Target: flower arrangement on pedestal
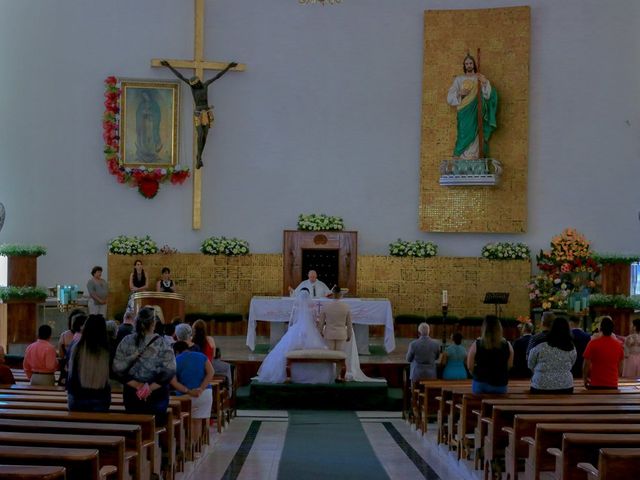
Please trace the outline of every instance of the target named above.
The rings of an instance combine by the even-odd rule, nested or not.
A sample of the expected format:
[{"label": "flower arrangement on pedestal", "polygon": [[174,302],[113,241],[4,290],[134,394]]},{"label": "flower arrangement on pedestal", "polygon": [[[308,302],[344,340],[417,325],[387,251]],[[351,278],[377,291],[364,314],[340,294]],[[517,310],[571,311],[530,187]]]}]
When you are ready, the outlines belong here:
[{"label": "flower arrangement on pedestal", "polygon": [[205,239],[201,245],[201,253],[208,255],[215,255],[238,256],[249,254],[249,243],[245,240],[234,238],[228,239],[225,237],[210,237]]},{"label": "flower arrangement on pedestal", "polygon": [[577,311],[585,310],[588,306],[589,296],[596,288],[595,279],[601,270],[593,257],[589,243],[583,235],[574,229],[568,228],[559,235],[553,238],[551,242],[551,250],[541,252],[536,258],[538,266],[542,273],[534,277],[528,286],[529,290],[529,297],[534,306],[540,306],[544,309],[567,309]]},{"label": "flower arrangement on pedestal", "polygon": [[305,231],[340,231],[344,229],[344,222],[341,217],[333,216],[329,216],[325,214],[300,214],[298,218],[298,229]]},{"label": "flower arrangement on pedestal", "polygon": [[419,240],[413,242],[409,241],[404,241],[401,239],[396,240],[398,241],[389,244],[389,254],[392,256],[426,258],[436,256],[438,247],[435,243]]},{"label": "flower arrangement on pedestal", "polygon": [[118,182],[137,188],[139,193],[146,198],[150,199],[155,197],[158,192],[161,183],[168,181],[175,185],[183,183],[190,175],[189,168],[178,165],[165,168],[147,168],[143,165],[138,167],[124,167],[120,161],[120,134],[119,130],[120,110],[120,100],[121,90],[118,85],[118,79],[110,75],[105,81],[105,99],[104,103],[105,109],[103,116],[103,139],[105,144],[104,149],[105,158],[109,172],[116,177]]},{"label": "flower arrangement on pedestal", "polygon": [[498,242],[500,243],[490,243],[484,246],[482,250],[482,254],[483,258],[495,260],[530,260],[530,249],[525,243],[520,243]]},{"label": "flower arrangement on pedestal", "polygon": [[140,238],[136,236],[130,237],[122,235],[112,239],[109,243],[109,252],[113,254],[126,255],[145,255],[158,253],[157,243],[148,236]]}]

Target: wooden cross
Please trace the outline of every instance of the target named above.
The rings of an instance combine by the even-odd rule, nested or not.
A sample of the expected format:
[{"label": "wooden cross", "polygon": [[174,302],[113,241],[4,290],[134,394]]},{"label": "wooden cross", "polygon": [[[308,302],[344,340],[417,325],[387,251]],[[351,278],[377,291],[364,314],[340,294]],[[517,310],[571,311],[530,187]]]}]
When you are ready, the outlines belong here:
[{"label": "wooden cross", "polygon": [[[194,75],[205,81],[203,77],[205,70],[223,70],[228,64],[228,62],[222,62],[208,61],[204,59],[204,30],[205,8],[205,0],[194,0],[195,4],[194,11],[195,24],[194,31],[194,60],[163,59],[151,59],[151,67],[162,67],[161,60],[167,60],[175,69],[194,69]],[[202,187],[201,170],[196,168],[196,156],[197,148],[196,133],[194,128],[193,153],[193,166],[192,170],[193,182],[192,213],[192,229],[197,230],[201,229],[201,197]],[[244,64],[238,64],[232,71],[245,71],[246,65]]]}]

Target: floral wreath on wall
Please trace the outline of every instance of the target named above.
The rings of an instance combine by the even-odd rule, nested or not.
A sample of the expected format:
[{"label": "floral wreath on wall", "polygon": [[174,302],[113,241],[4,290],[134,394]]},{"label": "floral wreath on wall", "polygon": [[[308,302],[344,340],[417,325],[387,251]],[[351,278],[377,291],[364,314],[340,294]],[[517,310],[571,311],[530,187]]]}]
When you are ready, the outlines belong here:
[{"label": "floral wreath on wall", "polygon": [[178,165],[175,167],[150,169],[143,166],[131,168],[123,166],[120,161],[119,129],[120,111],[120,99],[121,91],[117,77],[110,76],[105,79],[105,99],[104,103],[105,109],[103,116],[103,139],[105,143],[104,152],[109,173],[116,176],[118,182],[138,189],[139,193],[146,198],[150,199],[155,197],[159,189],[161,183],[169,181],[174,185],[183,183],[190,175],[189,168]]}]

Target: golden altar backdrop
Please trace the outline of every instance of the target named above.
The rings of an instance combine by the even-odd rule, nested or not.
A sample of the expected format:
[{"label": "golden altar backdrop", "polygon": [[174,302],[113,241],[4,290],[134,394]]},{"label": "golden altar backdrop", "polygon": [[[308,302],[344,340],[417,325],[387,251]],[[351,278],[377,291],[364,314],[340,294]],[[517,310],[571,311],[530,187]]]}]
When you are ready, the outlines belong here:
[{"label": "golden altar backdrop", "polygon": [[[528,101],[529,82],[530,6],[473,10],[427,10],[424,15],[424,44],[419,222],[421,230],[436,232],[525,232],[527,227]],[[481,49],[480,69],[498,92],[497,128],[490,140],[490,156],[502,162],[503,172],[499,185],[494,187],[439,186],[439,165],[443,159],[451,158],[456,138],[456,109],[447,104],[447,93],[455,76],[462,74],[462,64],[467,51],[475,57],[477,48]]]},{"label": "golden altar backdrop", "polygon": [[[509,302],[503,309],[504,316],[528,315],[529,305],[527,285],[531,274],[531,264],[527,260],[497,261],[474,257],[435,257],[426,259],[384,256],[358,256],[357,288],[359,298],[385,298],[390,299],[394,315],[411,313],[434,315],[440,313],[442,289],[448,291],[450,308],[448,314],[457,316],[482,315],[493,312],[493,306],[481,304],[486,291],[505,291],[511,294]],[[142,261],[150,281],[154,286],[164,265],[170,268],[179,293],[184,294],[186,313],[197,312],[206,313],[223,312],[248,314],[251,296],[281,296],[283,265],[281,254],[253,254],[241,257],[208,256],[197,253],[178,253],[170,255],[148,255],[137,257],[108,254],[109,316],[124,311],[128,297],[128,279],[136,257]]]}]

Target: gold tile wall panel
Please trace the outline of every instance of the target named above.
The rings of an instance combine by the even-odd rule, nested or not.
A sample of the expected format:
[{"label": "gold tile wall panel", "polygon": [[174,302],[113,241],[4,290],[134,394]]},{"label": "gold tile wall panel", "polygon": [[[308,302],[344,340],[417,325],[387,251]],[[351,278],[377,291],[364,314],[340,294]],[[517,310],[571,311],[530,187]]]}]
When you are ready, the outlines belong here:
[{"label": "gold tile wall panel", "polygon": [[[473,10],[427,10],[424,16],[424,42],[419,222],[421,230],[439,232],[525,232],[527,224],[528,105],[530,31],[530,7],[519,7]],[[475,58],[477,48],[481,49],[481,72],[486,75],[498,94],[497,128],[490,140],[491,156],[501,161],[504,169],[500,184],[495,187],[445,187],[439,185],[439,166],[442,160],[451,157],[456,137],[456,109],[446,104],[447,93],[454,77],[462,73],[462,62],[468,50]]]},{"label": "gold tile wall panel", "polygon": [[510,292],[509,303],[503,307],[503,315],[510,316],[528,315],[529,307],[527,284],[531,274],[531,265],[529,261],[495,261],[472,257],[438,257],[423,259],[405,257],[375,256],[358,256],[358,297],[387,297],[391,302],[394,315],[406,314],[436,315],[441,313],[442,290],[448,290],[449,314],[460,317],[467,316],[485,315],[494,312],[494,307],[482,303],[486,292]]},{"label": "gold tile wall panel", "polygon": [[[186,296],[186,312],[207,312],[248,313],[251,295],[280,295],[282,290],[282,254],[257,254],[240,257],[208,256],[197,253],[179,253],[170,255],[150,255],[139,257],[143,262],[151,288],[155,288],[155,282],[159,279],[162,267],[169,267],[179,292]],[[129,294],[128,283],[129,276],[133,268],[135,257],[108,254],[109,316],[121,312],[125,309]]]},{"label": "gold tile wall panel", "polygon": [[[510,291],[510,300],[503,310],[504,316],[528,315],[529,307],[527,285],[531,271],[530,261],[494,261],[471,257],[439,257],[424,259],[383,256],[358,256],[358,297],[389,298],[395,315],[408,313],[434,315],[441,311],[442,290],[448,290],[449,313],[456,316],[481,315],[493,312],[493,307],[481,303],[487,291]],[[247,313],[251,297],[255,295],[281,295],[283,265],[281,254],[254,254],[239,258],[206,256],[198,253],[179,253],[171,255],[151,255],[140,257],[150,280],[149,284],[154,286],[164,266],[169,267],[180,292],[186,295],[186,312],[226,312]],[[108,254],[109,315],[124,311],[128,298],[128,281],[135,257]]]}]

